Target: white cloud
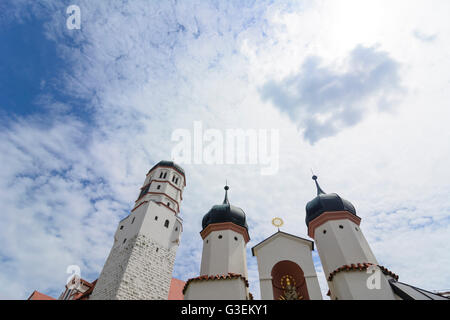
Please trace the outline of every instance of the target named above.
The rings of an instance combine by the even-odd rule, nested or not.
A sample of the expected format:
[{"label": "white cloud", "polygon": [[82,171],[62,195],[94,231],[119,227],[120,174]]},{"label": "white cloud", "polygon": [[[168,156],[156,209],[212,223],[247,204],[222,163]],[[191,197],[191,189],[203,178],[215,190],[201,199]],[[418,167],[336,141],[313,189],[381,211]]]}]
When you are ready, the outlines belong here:
[{"label": "white cloud", "polygon": [[[79,264],[88,280],[95,280],[112,245],[112,233],[121,217],[129,210],[147,171],[155,162],[170,157],[172,130],[179,128],[192,128],[193,120],[201,120],[210,127],[222,130],[229,128],[280,129],[280,172],[273,176],[261,176],[257,166],[229,166],[182,165],[187,173],[187,184],[182,205],[184,232],[176,260],[175,276],[185,279],[198,274],[202,242],[199,234],[202,216],[214,205],[222,201],[225,178],[230,182],[230,202],[244,209],[249,220],[250,247],[275,232],[269,223],[274,216],[281,216],[286,222],[285,231],[301,236],[307,234],[304,219],[306,202],[315,196],[309,168],[314,169],[324,190],[338,193],[353,203],[362,219],[362,228],[380,263],[399,275],[401,280],[426,289],[450,288],[450,279],[444,270],[450,259],[448,235],[450,203],[448,196],[450,189],[448,110],[448,62],[444,53],[448,48],[449,24],[443,12],[448,2],[436,2],[442,9],[435,12],[428,3],[419,1],[405,12],[406,1],[371,3],[367,9],[358,3],[326,1],[294,7],[280,3],[269,5],[259,2],[247,7],[241,4],[192,2],[182,4],[143,1],[123,2],[80,1],[83,19],[80,33],[69,33],[65,28],[60,4],[48,0],[43,8],[53,17],[47,25],[47,36],[55,40],[68,64],[68,71],[61,76],[61,86],[67,93],[87,100],[92,122],[86,123],[72,116],[56,115],[49,118],[20,118],[1,128],[0,150],[2,157],[0,202],[5,229],[0,236],[2,242],[0,270],[4,298],[25,298],[35,289],[56,295],[64,286],[66,265]],[[373,113],[356,125],[311,146],[302,137],[295,124],[268,102],[261,101],[259,89],[268,79],[280,80],[299,69],[307,56],[318,55],[329,65],[342,61],[356,45],[376,46],[404,66],[399,75],[409,91],[391,113]],[[248,255],[251,292],[259,298],[255,258]],[[413,30],[439,35],[431,47],[411,37]],[[328,292],[322,270],[318,270],[322,292]],[[53,102],[46,100],[50,111]]]}]

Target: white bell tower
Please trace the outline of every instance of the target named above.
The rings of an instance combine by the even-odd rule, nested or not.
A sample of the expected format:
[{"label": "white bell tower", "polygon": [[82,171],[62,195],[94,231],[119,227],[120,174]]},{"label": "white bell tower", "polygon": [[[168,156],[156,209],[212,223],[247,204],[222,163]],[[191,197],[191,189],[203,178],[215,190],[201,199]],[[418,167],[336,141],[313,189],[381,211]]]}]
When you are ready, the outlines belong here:
[{"label": "white bell tower", "polygon": [[183,190],[186,184],[184,170],[172,161],[160,161],[147,173],[146,178],[131,213],[125,218],[121,220],[115,233],[113,246],[97,282],[91,298],[104,300],[121,299],[159,300],[168,298],[174,262],[182,230],[182,220],[179,216]]}]

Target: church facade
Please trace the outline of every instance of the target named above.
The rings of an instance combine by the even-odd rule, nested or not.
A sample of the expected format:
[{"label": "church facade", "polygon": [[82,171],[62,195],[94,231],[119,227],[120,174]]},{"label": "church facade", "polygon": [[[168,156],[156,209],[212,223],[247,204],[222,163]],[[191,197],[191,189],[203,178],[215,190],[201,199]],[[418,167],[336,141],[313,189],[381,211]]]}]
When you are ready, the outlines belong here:
[{"label": "church facade", "polygon": [[[249,228],[244,210],[231,204],[228,198],[229,187],[225,185],[225,197],[222,203],[214,206],[203,217],[200,235],[203,242],[202,260],[199,276],[183,281],[172,277],[174,263],[182,232],[183,221],[179,215],[186,179],[184,170],[172,161],[159,161],[147,174],[137,200],[129,215],[120,221],[114,236],[113,246],[98,279],[91,283],[82,279],[72,279],[58,299],[67,300],[233,300],[250,300],[254,298],[249,290],[246,249],[250,239]],[[360,227],[361,220],[352,204],[335,193],[325,193],[317,183],[317,177],[313,176],[318,195],[306,205],[306,221],[309,239],[279,231],[252,247],[252,255],[257,258],[261,298],[265,300],[323,300],[312,256],[312,252],[316,246],[327,281],[331,300],[449,300],[445,295],[431,292],[398,281],[398,276],[378,263]],[[55,299],[34,290],[28,300]]]}]

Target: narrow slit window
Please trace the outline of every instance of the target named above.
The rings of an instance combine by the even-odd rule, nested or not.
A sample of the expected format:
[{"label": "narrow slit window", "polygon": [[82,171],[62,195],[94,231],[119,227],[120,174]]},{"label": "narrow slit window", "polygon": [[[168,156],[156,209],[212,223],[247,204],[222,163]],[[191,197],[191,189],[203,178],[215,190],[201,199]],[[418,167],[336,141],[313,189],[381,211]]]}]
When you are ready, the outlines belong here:
[{"label": "narrow slit window", "polygon": [[166,220],[164,224],[164,227],[168,228],[169,226],[169,220]]}]

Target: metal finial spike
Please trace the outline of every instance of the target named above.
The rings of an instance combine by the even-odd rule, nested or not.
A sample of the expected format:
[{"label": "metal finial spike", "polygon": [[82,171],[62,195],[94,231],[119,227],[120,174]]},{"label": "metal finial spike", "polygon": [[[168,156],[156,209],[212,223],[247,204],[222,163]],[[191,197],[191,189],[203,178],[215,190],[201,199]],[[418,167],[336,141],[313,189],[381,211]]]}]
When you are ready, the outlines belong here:
[{"label": "metal finial spike", "polygon": [[317,176],[315,175],[313,175],[312,178],[315,182],[317,189],[317,195],[324,194],[326,194],[321,188],[318,183],[317,180]]},{"label": "metal finial spike", "polygon": [[229,186],[226,184],[224,188],[225,190],[225,197],[223,203],[224,204],[229,204],[228,195]]}]

